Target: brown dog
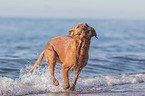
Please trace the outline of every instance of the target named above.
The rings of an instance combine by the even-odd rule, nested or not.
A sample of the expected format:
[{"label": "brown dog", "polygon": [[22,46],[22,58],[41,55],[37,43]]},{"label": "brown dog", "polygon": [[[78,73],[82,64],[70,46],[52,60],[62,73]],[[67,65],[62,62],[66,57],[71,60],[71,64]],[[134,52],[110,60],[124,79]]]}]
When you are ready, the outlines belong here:
[{"label": "brown dog", "polygon": [[[55,85],[59,85],[59,83],[54,76],[54,71],[56,63],[61,63],[62,67],[62,72],[65,85],[64,87],[63,85],[63,89],[68,89],[70,85],[69,84],[68,75],[68,71],[71,70],[75,70],[76,72],[76,73],[71,85],[70,90],[74,90],[75,88],[76,82],[80,72],[81,71],[83,67],[87,65],[88,58],[88,54],[90,43],[91,37],[95,36],[97,38],[95,30],[87,24],[86,23],[83,23],[79,24],[75,27],[70,30],[69,31],[69,36],[59,36],[52,39],[48,42],[44,51],[42,52],[37,61],[34,65],[34,66],[30,71],[31,75],[32,74],[34,69],[42,62],[43,58],[43,56],[45,57],[48,64],[49,64],[50,68],[51,79],[53,80],[53,84]],[[71,37],[73,36],[74,38]]]}]

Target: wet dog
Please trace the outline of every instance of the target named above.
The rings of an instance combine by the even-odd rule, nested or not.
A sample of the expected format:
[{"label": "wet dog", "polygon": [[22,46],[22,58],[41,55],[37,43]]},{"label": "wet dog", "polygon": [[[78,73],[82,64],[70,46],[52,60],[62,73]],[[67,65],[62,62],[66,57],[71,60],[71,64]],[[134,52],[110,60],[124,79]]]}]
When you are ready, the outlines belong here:
[{"label": "wet dog", "polygon": [[[64,84],[63,89],[68,89],[70,86],[70,90],[74,90],[79,74],[83,68],[84,67],[87,65],[88,60],[88,56],[90,44],[91,39],[94,35],[97,38],[95,29],[91,27],[87,24],[85,23],[81,23],[69,30],[69,36],[59,36],[51,39],[47,44],[44,51],[42,52],[37,61],[34,65],[34,66],[30,71],[31,75],[32,74],[35,68],[42,62],[43,58],[44,57],[45,57],[48,64],[49,64],[50,68],[51,79],[53,80],[53,84],[55,85],[59,85],[59,83],[55,77],[54,75],[54,71],[56,63],[60,63],[62,66],[62,72],[65,85]],[[73,70],[76,71],[75,74],[75,76],[71,84],[71,86],[69,85],[68,72],[69,70]]]}]

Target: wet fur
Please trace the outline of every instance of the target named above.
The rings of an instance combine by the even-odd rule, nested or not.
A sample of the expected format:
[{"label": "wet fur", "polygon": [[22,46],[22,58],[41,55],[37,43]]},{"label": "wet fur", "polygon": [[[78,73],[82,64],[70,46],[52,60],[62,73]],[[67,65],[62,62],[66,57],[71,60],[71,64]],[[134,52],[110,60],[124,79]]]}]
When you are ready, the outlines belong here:
[{"label": "wet fur", "polygon": [[[96,38],[96,33],[94,29],[95,28],[90,27],[89,25],[85,23],[80,23],[82,24],[79,24],[75,27],[70,30],[69,32],[69,36],[59,36],[51,39],[47,44],[44,51],[42,52],[37,61],[34,65],[34,66],[30,71],[31,75],[32,74],[34,69],[42,62],[43,58],[44,57],[45,57],[48,64],[49,64],[50,68],[51,79],[53,80],[53,84],[55,85],[59,85],[59,83],[55,77],[54,76],[54,71],[56,63],[60,63],[62,66],[62,72],[65,85],[64,84],[63,89],[68,89],[70,86],[70,90],[74,90],[79,74],[83,68],[84,67],[87,65],[88,59],[88,54],[90,45],[91,37],[95,36]],[[76,71],[75,74],[75,76],[71,84],[71,86],[69,85],[68,72],[69,70],[73,70]],[[72,37],[73,35],[73,39]]]}]

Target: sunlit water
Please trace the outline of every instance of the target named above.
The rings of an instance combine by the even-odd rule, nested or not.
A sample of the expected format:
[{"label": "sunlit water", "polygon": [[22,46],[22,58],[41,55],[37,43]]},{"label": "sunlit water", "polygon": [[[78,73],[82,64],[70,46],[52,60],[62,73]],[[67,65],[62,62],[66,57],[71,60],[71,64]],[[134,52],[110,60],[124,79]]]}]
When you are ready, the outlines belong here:
[{"label": "sunlit water", "polygon": [[[44,60],[36,70],[32,76],[29,75],[29,71],[37,59],[40,54],[44,49],[46,44],[51,38],[62,35],[68,35],[68,30],[80,23],[85,22],[96,29],[99,39],[92,38],[91,43],[89,54],[89,60],[87,65],[82,71],[78,80],[75,92],[81,93],[98,92],[128,92],[145,91],[145,29],[145,21],[137,20],[91,20],[69,19],[30,19],[0,18],[0,95],[27,95],[31,94],[52,93],[64,93],[69,91],[67,90],[63,90],[62,87],[64,85],[61,71],[61,67],[58,63],[55,71],[55,75],[61,85],[55,87],[49,77],[49,67]],[[70,72],[70,82],[73,76],[73,72]]]}]

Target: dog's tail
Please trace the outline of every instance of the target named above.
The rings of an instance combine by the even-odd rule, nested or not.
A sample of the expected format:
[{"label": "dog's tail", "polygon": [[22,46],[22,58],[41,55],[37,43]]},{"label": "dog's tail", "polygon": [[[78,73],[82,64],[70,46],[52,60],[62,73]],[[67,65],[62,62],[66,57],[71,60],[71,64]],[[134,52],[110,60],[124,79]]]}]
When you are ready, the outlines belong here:
[{"label": "dog's tail", "polygon": [[35,67],[31,68],[30,73],[31,75],[36,67],[37,68],[38,65],[42,62],[44,55],[45,49],[40,55],[38,59],[34,65],[34,66]]}]

